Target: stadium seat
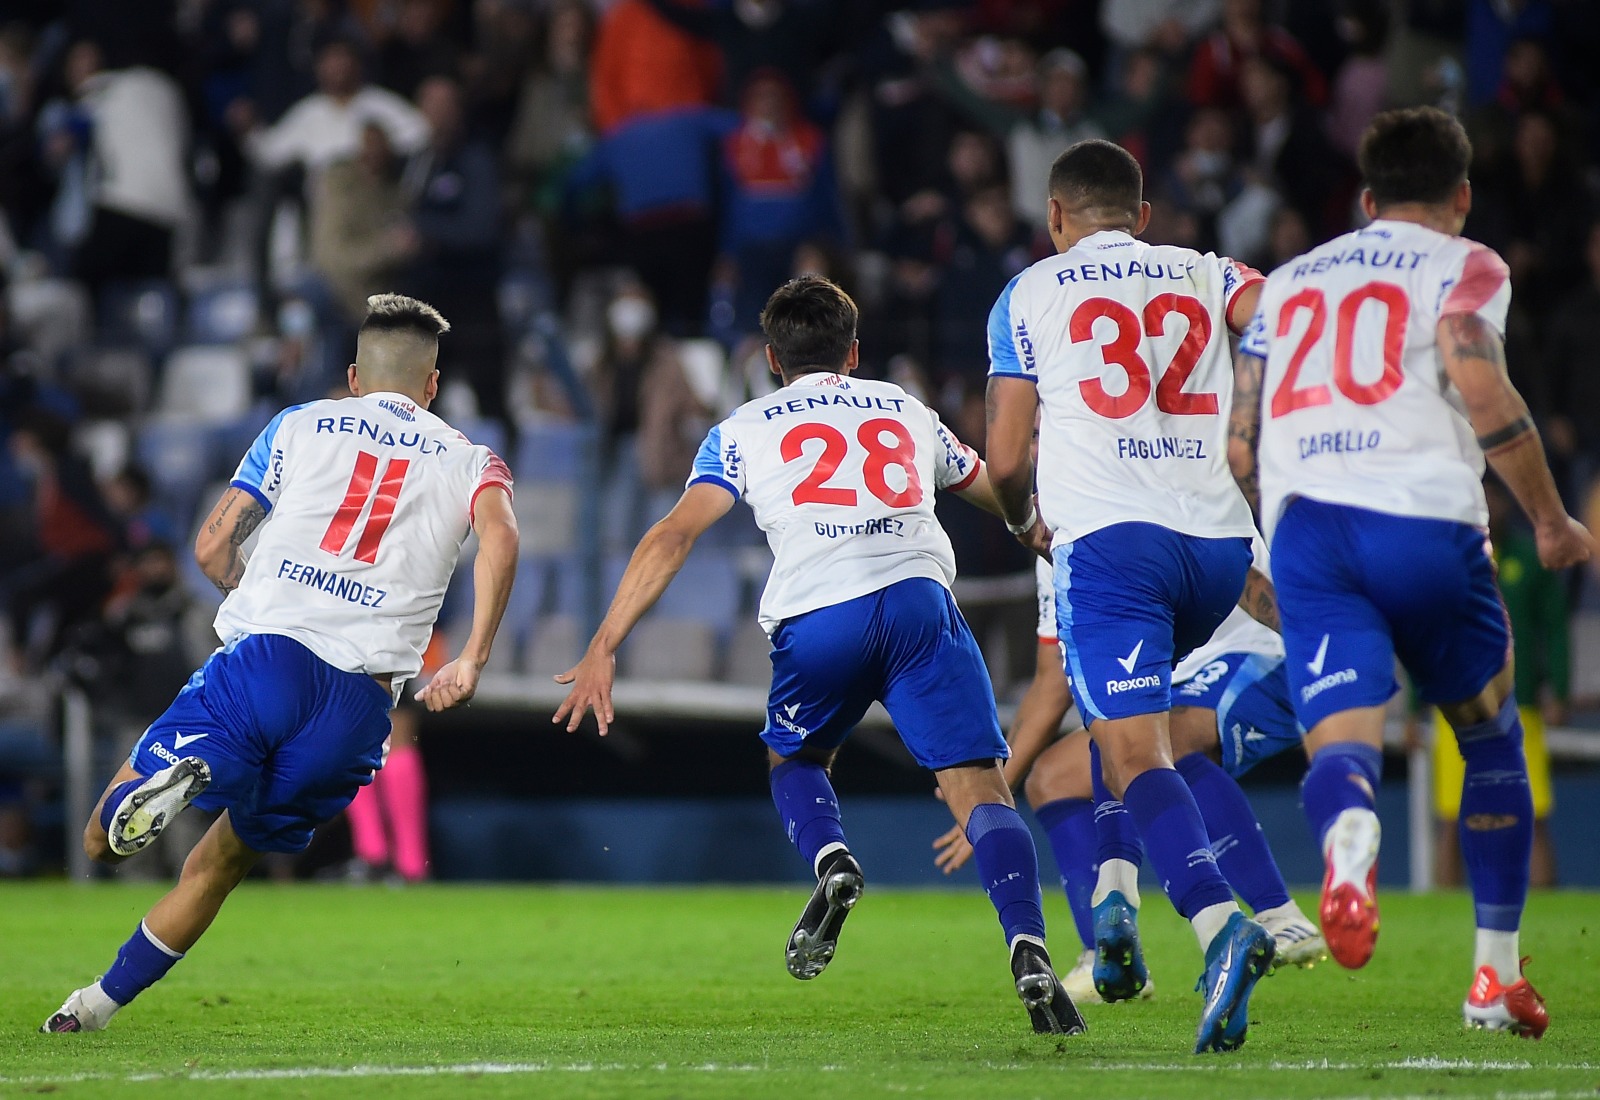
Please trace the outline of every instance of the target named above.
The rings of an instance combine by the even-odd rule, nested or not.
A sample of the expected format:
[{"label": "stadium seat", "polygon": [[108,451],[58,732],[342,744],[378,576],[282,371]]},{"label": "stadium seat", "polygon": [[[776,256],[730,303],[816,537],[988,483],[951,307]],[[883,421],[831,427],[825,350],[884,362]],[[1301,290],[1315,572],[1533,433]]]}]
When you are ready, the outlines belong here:
[{"label": "stadium seat", "polygon": [[97,320],[99,345],[110,347],[140,347],[158,359],[176,346],[179,329],[180,304],[177,289],[169,282],[162,280],[110,283],[101,293]]},{"label": "stadium seat", "polygon": [[103,480],[115,476],[127,465],[132,443],[128,425],[123,421],[111,419],[97,419],[80,423],[74,431],[75,446],[88,462],[96,478]]},{"label": "stadium seat", "polygon": [[523,669],[526,674],[544,679],[571,668],[581,656],[586,642],[578,619],[569,615],[548,615],[536,620],[525,653]]},{"label": "stadium seat", "polygon": [[136,451],[141,464],[148,470],[158,498],[177,515],[185,515],[194,505],[201,490],[211,475],[214,450],[210,433],[190,423],[177,420],[151,420],[139,430]]},{"label": "stadium seat", "polygon": [[167,361],[156,411],[161,418],[181,418],[192,424],[217,425],[237,420],[247,412],[250,404],[252,387],[249,363],[244,352],[232,346],[216,345],[194,345],[175,350]]},{"label": "stadium seat", "polygon": [[245,282],[224,282],[196,290],[191,294],[184,328],[186,341],[193,344],[232,344],[246,339],[254,333],[260,319],[260,303],[255,289]]},{"label": "stadium seat", "polygon": [[725,679],[732,684],[766,687],[772,682],[772,668],[770,660],[771,642],[755,618],[747,618],[736,626],[729,644],[727,667]]},{"label": "stadium seat", "polygon": [[711,625],[721,637],[727,637],[733,630],[740,608],[742,583],[733,555],[722,549],[696,547],[651,613],[667,617],[694,620]]},{"label": "stadium seat", "polygon": [[504,425],[498,420],[478,417],[459,421],[452,421],[451,425],[475,445],[486,446],[498,456],[505,458],[507,437]]},{"label": "stadium seat", "polygon": [[715,632],[709,624],[691,619],[656,617],[641,621],[622,649],[622,674],[632,679],[675,681],[708,681],[713,679],[716,661]]},{"label": "stadium seat", "polygon": [[574,483],[546,483],[531,479],[514,486],[513,505],[521,529],[520,552],[523,557],[545,554],[565,554],[575,549],[580,488]]},{"label": "stadium seat", "polygon": [[596,428],[579,422],[550,420],[523,427],[520,433],[514,474],[518,480],[541,481],[580,481],[592,479],[593,471],[586,468],[585,455],[595,453],[589,444],[595,436]]},{"label": "stadium seat", "polygon": [[143,349],[136,347],[92,349],[74,358],[71,374],[72,386],[86,410],[96,415],[125,416],[145,410],[149,404],[153,383],[150,357]]}]

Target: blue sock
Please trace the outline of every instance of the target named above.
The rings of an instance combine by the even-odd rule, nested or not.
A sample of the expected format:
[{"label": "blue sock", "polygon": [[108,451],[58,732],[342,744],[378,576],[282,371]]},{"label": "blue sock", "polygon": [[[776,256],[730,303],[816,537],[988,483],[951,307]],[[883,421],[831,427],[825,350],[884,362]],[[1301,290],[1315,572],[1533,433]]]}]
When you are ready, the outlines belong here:
[{"label": "blue sock", "polygon": [[1035,808],[1034,814],[1046,831],[1076,928],[1085,949],[1093,949],[1094,941],[1091,899],[1096,883],[1097,865],[1095,859],[1097,841],[1092,799],[1070,798],[1055,800]]},{"label": "blue sock", "polygon": [[1375,809],[1375,792],[1381,779],[1382,755],[1378,748],[1358,742],[1337,742],[1321,748],[1311,762],[1301,786],[1302,804],[1320,855],[1326,833],[1340,813],[1351,808]]},{"label": "blue sock", "polygon": [[115,788],[106,798],[100,809],[100,822],[104,830],[109,833],[112,825],[112,820],[116,810],[126,796],[133,790],[146,781],[146,777],[138,777],[127,781]]},{"label": "blue sock", "polygon": [[998,915],[1008,946],[1020,935],[1029,935],[1044,941],[1045,928],[1039,884],[1038,862],[1032,834],[1015,809],[998,803],[985,803],[974,808],[966,827],[966,835],[972,846],[979,876]]},{"label": "blue sock", "polygon": [[1231,886],[1256,913],[1288,903],[1287,889],[1257,818],[1246,796],[1232,776],[1203,753],[1192,753],[1177,761],[1176,769],[1190,788],[1199,809],[1221,871]]},{"label": "blue sock", "polygon": [[1101,863],[1110,859],[1123,859],[1137,867],[1142,865],[1143,852],[1137,827],[1123,802],[1114,798],[1104,782],[1100,755],[1097,745],[1091,740],[1090,746],[1092,786],[1095,804],[1095,823],[1097,835],[1097,862]]},{"label": "blue sock", "polygon": [[1509,696],[1495,719],[1456,731],[1457,741],[1466,764],[1459,820],[1460,845],[1473,893],[1477,928],[1509,932],[1518,930],[1529,882],[1534,810],[1523,749],[1523,730],[1515,698]]},{"label": "blue sock", "polygon": [[125,1006],[140,993],[162,978],[183,955],[158,943],[141,922],[135,932],[121,948],[113,964],[99,981],[102,989],[113,1001]]},{"label": "blue sock", "polygon": [[1201,816],[1189,788],[1174,769],[1152,768],[1128,783],[1124,796],[1126,805],[1148,847],[1151,862],[1176,910],[1187,920],[1210,905],[1234,902],[1233,892],[1221,874],[1212,853]]},{"label": "blue sock", "polygon": [[770,774],[771,793],[788,838],[805,858],[815,873],[818,854],[829,844],[846,845],[837,798],[824,767],[808,761],[790,760],[773,769]]}]

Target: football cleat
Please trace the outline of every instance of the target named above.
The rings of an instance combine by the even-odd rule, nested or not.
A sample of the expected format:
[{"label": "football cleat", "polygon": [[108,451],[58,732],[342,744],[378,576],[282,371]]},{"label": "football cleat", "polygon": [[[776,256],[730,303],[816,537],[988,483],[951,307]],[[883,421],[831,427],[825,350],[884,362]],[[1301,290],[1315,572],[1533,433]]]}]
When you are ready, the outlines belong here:
[{"label": "football cleat", "polygon": [[1329,952],[1335,961],[1350,970],[1365,966],[1372,956],[1379,929],[1379,912],[1376,897],[1376,875],[1381,831],[1377,815],[1367,809],[1349,809],[1338,815],[1325,840],[1326,870],[1319,912],[1323,935]]},{"label": "football cleat", "polygon": [[1257,914],[1255,919],[1273,936],[1275,947],[1273,969],[1290,964],[1307,969],[1328,958],[1327,944],[1316,926],[1292,903],[1268,914]]},{"label": "football cleat", "polygon": [[842,925],[864,891],[864,875],[857,861],[846,851],[841,850],[830,856],[814,890],[789,938],[786,950],[787,970],[798,980],[809,980],[821,974],[833,957]]},{"label": "football cleat", "polygon": [[131,856],[150,844],[183,809],[209,785],[211,778],[209,764],[197,757],[187,757],[153,775],[126,795],[114,813],[107,839],[112,850],[118,856]]},{"label": "football cleat", "polygon": [[1029,1015],[1035,1033],[1073,1035],[1087,1032],[1087,1026],[1071,997],[1052,969],[1047,951],[1043,946],[1020,937],[1013,946],[1011,965],[1017,993]]},{"label": "football cleat", "polygon": [[[1510,1032],[1526,1038],[1540,1039],[1549,1026],[1549,1015],[1543,999],[1523,975],[1509,986],[1503,984],[1493,966],[1484,965],[1478,969],[1467,999],[1463,1005],[1464,1023],[1470,1028]],[[1530,959],[1522,958],[1521,964],[1524,968]]]},{"label": "football cleat", "polygon": [[1275,951],[1274,938],[1263,926],[1235,912],[1207,948],[1205,970],[1195,988],[1205,996],[1194,1052],[1198,1054],[1210,1051],[1222,1052],[1238,1049],[1246,1040],[1250,994],[1261,977],[1270,972]]},{"label": "football cleat", "polygon": [[1103,999],[1095,988],[1093,974],[1096,952],[1092,948],[1082,951],[1072,968],[1060,978],[1062,984],[1075,1004],[1096,1004],[1103,1003]]},{"label": "football cleat", "polygon": [[80,989],[72,992],[58,1011],[51,1015],[39,1029],[41,1033],[69,1033],[98,1031],[105,1027],[107,1021],[102,1021],[85,1003],[82,995],[84,990]]},{"label": "football cleat", "polygon": [[1106,1003],[1131,999],[1141,994],[1148,984],[1149,976],[1142,954],[1137,925],[1137,909],[1128,903],[1121,891],[1112,890],[1093,910],[1095,943],[1094,986]]}]

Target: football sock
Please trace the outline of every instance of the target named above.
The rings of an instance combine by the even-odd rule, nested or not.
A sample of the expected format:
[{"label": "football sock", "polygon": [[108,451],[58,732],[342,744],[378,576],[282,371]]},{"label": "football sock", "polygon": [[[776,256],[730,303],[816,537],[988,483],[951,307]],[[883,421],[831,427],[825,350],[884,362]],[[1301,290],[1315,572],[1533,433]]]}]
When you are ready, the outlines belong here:
[{"label": "football sock", "polygon": [[1474,900],[1478,929],[1514,933],[1518,928],[1528,889],[1533,831],[1533,806],[1523,749],[1523,727],[1514,697],[1508,697],[1495,719],[1455,731],[1465,766],[1459,821],[1460,845]]},{"label": "football sock", "polygon": [[1092,799],[1070,798],[1051,801],[1035,808],[1034,815],[1046,832],[1076,929],[1085,949],[1093,949],[1094,941],[1091,899],[1096,883],[1095,855],[1097,840],[1094,818],[1094,805]]},{"label": "football sock", "polygon": [[1192,753],[1177,761],[1176,769],[1189,787],[1197,804],[1221,872],[1238,895],[1257,913],[1283,905],[1289,900],[1288,892],[1269,845],[1248,799],[1236,781],[1225,770],[1203,753]]},{"label": "football sock", "polygon": [[142,921],[135,932],[119,951],[115,961],[98,983],[105,994],[119,1005],[126,1005],[140,993],[162,978],[184,954],[170,949],[153,935]]},{"label": "football sock", "polygon": [[1325,851],[1324,838],[1338,815],[1349,809],[1374,810],[1375,794],[1381,777],[1382,757],[1378,748],[1359,742],[1337,742],[1322,747],[1313,759],[1301,784],[1302,804],[1319,851]]},{"label": "football sock", "polygon": [[394,839],[394,868],[407,881],[419,881],[426,877],[429,861],[426,778],[421,754],[416,746],[408,744],[391,750],[388,760],[378,776],[382,783],[381,794],[384,812]]},{"label": "football sock", "polygon": [[847,847],[837,798],[824,767],[809,761],[789,760],[772,769],[770,776],[771,792],[787,836],[815,872],[820,857],[829,846]]},{"label": "football sock", "polygon": [[380,771],[373,778],[372,782],[358,790],[346,813],[351,834],[353,854],[358,859],[371,866],[381,866],[389,862],[389,847],[383,820],[382,801],[378,789]]},{"label": "football sock", "polygon": [[1019,936],[1035,937],[1042,945],[1045,935],[1037,856],[1032,834],[1015,808],[997,803],[985,803],[974,807],[964,831],[972,847],[979,876],[1000,920],[1008,946],[1013,946]]},{"label": "football sock", "polygon": [[1492,967],[1503,985],[1515,984],[1521,975],[1521,965],[1519,945],[1519,933],[1515,931],[1502,931],[1479,928],[1476,933],[1474,969],[1487,965]]},{"label": "football sock", "polygon": [[1100,904],[1111,890],[1119,890],[1133,906],[1138,907],[1137,876],[1143,857],[1137,826],[1124,803],[1112,796],[1104,781],[1099,750],[1091,739],[1090,748],[1092,788],[1094,794],[1099,878],[1092,896],[1092,904]]},{"label": "football sock", "polygon": [[146,777],[136,777],[125,782],[116,787],[107,797],[101,807],[99,819],[103,829],[109,834],[115,812],[127,795],[146,781]]},{"label": "football sock", "polygon": [[[1125,790],[1125,802],[1148,846],[1151,862],[1176,910],[1186,919],[1193,921],[1210,906],[1230,906],[1222,915],[1237,910],[1232,891],[1218,869],[1200,813],[1188,786],[1173,768],[1151,768],[1132,780]],[[1196,924],[1204,948],[1211,941]],[[1212,914],[1204,918],[1209,928]]]}]

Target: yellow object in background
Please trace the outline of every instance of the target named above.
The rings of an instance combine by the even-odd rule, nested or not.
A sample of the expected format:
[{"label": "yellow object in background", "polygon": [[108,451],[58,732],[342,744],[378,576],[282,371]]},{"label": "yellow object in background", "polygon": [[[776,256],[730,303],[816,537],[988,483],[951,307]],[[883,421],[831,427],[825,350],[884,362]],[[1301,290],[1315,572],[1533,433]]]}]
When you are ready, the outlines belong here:
[{"label": "yellow object in background", "polygon": [[[1445,720],[1435,710],[1434,719],[1435,736],[1433,758],[1435,812],[1439,819],[1450,820],[1458,817],[1464,776],[1464,764],[1453,731]],[[1548,750],[1546,746],[1544,720],[1538,707],[1522,705],[1519,710],[1524,731],[1524,752],[1528,767],[1535,819],[1546,819],[1554,806]]]}]

